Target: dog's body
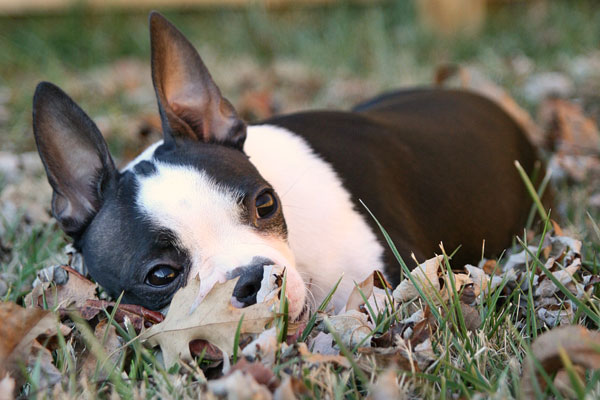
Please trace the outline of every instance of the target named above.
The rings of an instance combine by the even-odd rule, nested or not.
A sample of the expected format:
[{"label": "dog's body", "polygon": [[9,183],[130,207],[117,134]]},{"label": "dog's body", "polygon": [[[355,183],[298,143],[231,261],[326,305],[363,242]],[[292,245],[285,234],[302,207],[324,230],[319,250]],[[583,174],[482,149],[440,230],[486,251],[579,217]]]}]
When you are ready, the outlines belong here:
[{"label": "dog's body", "polygon": [[359,105],[351,112],[308,112],[277,117],[246,129],[227,100],[223,98],[191,44],[163,18],[156,14],[151,17],[153,78],[166,139],[150,147],[122,171],[117,171],[96,125],[59,89],[45,82],[38,87],[34,101],[34,129],[38,147],[54,191],[53,212],[65,232],[72,236],[92,276],[114,296],[124,291],[124,300],[157,310],[167,305],[175,292],[192,276],[201,278],[201,298],[216,282],[240,276],[232,301],[240,307],[255,302],[265,265],[275,264],[287,267],[291,318],[299,319],[310,304],[321,300],[343,273],[345,277],[333,301],[339,309],[356,281],[363,279],[374,269],[385,269],[392,282],[398,282],[398,267],[374,223],[357,200],[361,199],[387,230],[403,258],[409,262],[411,251],[421,261],[433,255],[441,240],[448,250],[463,245],[455,257],[459,262],[479,260],[483,239],[489,253],[499,252],[521,228],[528,208],[526,193],[512,164],[516,159],[531,171],[536,154],[517,124],[492,102],[471,93],[442,90],[415,90],[392,93]]}]

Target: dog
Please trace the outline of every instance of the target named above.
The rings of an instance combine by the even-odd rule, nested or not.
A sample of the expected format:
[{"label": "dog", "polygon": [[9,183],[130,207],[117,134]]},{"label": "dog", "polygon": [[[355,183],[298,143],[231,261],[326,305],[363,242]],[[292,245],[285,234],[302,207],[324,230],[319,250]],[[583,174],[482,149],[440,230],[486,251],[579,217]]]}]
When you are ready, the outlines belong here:
[{"label": "dog", "polygon": [[112,296],[123,294],[122,301],[158,311],[168,306],[175,292],[194,276],[201,280],[200,298],[217,283],[240,276],[231,299],[239,308],[254,304],[267,265],[285,266],[290,320],[302,320],[311,306],[320,302],[343,274],[344,278],[333,298],[334,307],[341,309],[354,285],[376,269],[382,269],[391,283],[398,283],[400,267],[377,222],[381,222],[400,257],[411,265],[435,255],[442,241],[447,249],[460,248],[452,260],[458,264],[480,260],[483,240],[487,254],[499,253],[522,228],[531,203],[513,163],[516,159],[530,172],[538,156],[520,126],[497,105],[484,97],[465,91],[423,88],[389,92],[346,111],[311,111],[279,116],[248,126],[221,93],[192,44],[166,19],[154,11],[150,16],[152,78],[163,128],[163,140],[150,146],[122,170],[117,169],[101,133],[86,113],[58,87],[44,81],[37,86],[33,103],[33,124],[36,143],[53,191],[52,212],[62,230],[71,237],[91,276]]}]

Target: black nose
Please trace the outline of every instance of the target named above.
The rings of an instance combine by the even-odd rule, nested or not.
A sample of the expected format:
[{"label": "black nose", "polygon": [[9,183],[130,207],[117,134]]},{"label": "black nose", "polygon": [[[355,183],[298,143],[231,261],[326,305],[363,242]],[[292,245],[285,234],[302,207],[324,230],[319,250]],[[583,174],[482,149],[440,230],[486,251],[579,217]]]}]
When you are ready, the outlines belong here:
[{"label": "black nose", "polygon": [[233,296],[246,307],[257,303],[257,294],[260,289],[264,269],[263,265],[256,265],[244,268],[240,273],[240,277],[233,291]]}]

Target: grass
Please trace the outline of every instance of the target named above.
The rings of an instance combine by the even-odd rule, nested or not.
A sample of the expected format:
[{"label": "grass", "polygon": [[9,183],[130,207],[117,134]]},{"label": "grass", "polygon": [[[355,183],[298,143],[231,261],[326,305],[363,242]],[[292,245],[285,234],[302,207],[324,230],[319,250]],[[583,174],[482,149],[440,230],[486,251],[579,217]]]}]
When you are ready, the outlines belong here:
[{"label": "grass", "polygon": [[[494,10],[479,37],[437,38],[417,25],[413,3],[399,1],[368,6],[346,5],[273,11],[260,8],[165,13],[199,49],[218,83],[226,82],[243,73],[249,59],[266,71],[282,61],[294,61],[316,76],[314,88],[294,87],[292,92],[307,92],[303,100],[295,103],[290,97],[281,100],[284,112],[303,105],[316,107],[347,106],[359,99],[355,96],[331,95],[336,83],[363,83],[360,96],[366,97],[392,87],[430,83],[437,64],[449,62],[472,64],[507,89],[522,104],[534,112],[538,104],[528,103],[523,93],[524,80],[531,73],[547,71],[571,72],[571,60],[599,51],[600,10],[594,1],[549,1],[545,9],[520,3]],[[100,69],[125,58],[148,62],[149,50],[146,13],[94,13],[78,7],[63,15],[0,18],[0,88],[9,88],[7,121],[0,121],[0,150],[18,152],[35,150],[31,130],[31,98],[36,82],[47,79],[67,88],[94,119],[118,115],[122,120],[135,119],[144,113],[156,113],[153,97],[134,102],[122,87],[110,92],[101,88],[106,82],[94,83]],[[435,299],[421,294],[422,301],[399,305],[387,304],[368,311],[377,323],[372,335],[379,335],[420,307],[430,309],[438,327],[431,338],[437,360],[427,371],[398,371],[398,378],[411,393],[424,398],[518,397],[521,389],[520,371],[533,339],[546,329],[536,318],[530,293],[516,290],[504,295],[505,281],[500,289],[486,295],[479,306],[483,327],[474,333],[467,330],[459,301],[460,294],[454,286],[448,304],[438,309]],[[135,339],[134,329],[116,326],[128,347],[128,356],[106,373],[109,379],[81,381],[78,372],[80,343],[86,343],[101,361],[106,359],[92,332],[79,323],[81,342],[59,336],[59,345],[53,354],[57,366],[66,378],[58,394],[71,399],[83,395],[109,397],[112,389],[124,397],[195,398],[206,386],[199,364],[164,370],[154,351],[146,349]],[[30,224],[18,217],[0,221],[0,278],[10,286],[3,299],[22,303],[39,268],[67,260],[61,251],[65,241],[56,224]],[[321,369],[316,380],[315,370],[293,358],[281,357],[273,369],[277,374],[292,373],[300,377],[308,391],[306,398],[362,398],[383,367],[367,368],[357,362],[356,349],[341,347],[353,367],[347,370],[331,365]],[[593,185],[562,182],[556,189],[559,207],[551,213],[562,217],[564,227],[584,241],[584,264],[598,272],[600,244],[600,211],[587,204]],[[598,330],[600,319],[597,292],[587,303],[573,298],[579,308],[573,322]],[[597,397],[600,378],[599,372],[588,373],[583,382],[569,369],[577,396]],[[124,157],[121,136],[129,129],[117,124],[117,133],[108,139],[116,158]],[[581,94],[578,98],[593,117],[600,117],[598,95]],[[247,84],[230,87],[226,94],[236,105],[243,97]],[[527,269],[547,272],[538,252],[531,252]],[[35,396],[38,371],[34,369],[24,396]],[[523,58],[530,61],[532,71],[523,74],[512,65]],[[318,315],[314,314],[300,339],[305,341],[317,325]],[[551,382],[542,395],[564,396]],[[524,235],[515,245],[526,250],[529,239]],[[409,268],[398,258],[405,277],[412,279]],[[0,192],[10,184],[0,175]],[[285,304],[282,304],[281,329],[285,327]],[[525,319],[520,312],[520,304],[526,304]],[[275,82],[275,92],[287,82]],[[575,80],[577,93],[586,92]],[[318,309],[324,313],[328,302],[324,302]],[[149,74],[142,83],[150,86]],[[536,233],[546,235],[544,226]],[[444,266],[450,271],[448,258]]]}]

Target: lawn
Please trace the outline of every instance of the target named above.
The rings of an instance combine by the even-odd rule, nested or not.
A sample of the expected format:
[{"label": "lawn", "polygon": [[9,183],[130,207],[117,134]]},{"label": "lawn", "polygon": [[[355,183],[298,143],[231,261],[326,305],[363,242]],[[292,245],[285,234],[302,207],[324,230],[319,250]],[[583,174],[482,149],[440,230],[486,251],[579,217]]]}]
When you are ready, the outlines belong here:
[{"label": "lawn", "polygon": [[[456,64],[468,68],[504,89],[530,114],[541,131],[552,137],[552,120],[546,114],[557,109],[544,96],[556,93],[567,103],[560,106],[567,119],[588,118],[592,124],[600,122],[600,7],[593,1],[493,2],[481,32],[474,36],[440,37],[420,25],[412,1],[382,2],[372,5],[342,4],[272,10],[259,7],[182,11],[168,10],[163,13],[188,36],[199,51],[224,94],[250,122],[276,113],[311,108],[346,108],[384,90],[415,85],[431,85],[440,65]],[[404,329],[417,329],[406,321],[420,309],[430,314],[421,325],[434,355],[426,364],[405,363],[405,354],[416,354],[412,348],[392,357],[380,350],[366,351],[348,347],[343,337],[335,338],[343,359],[309,364],[298,345],[278,348],[276,360],[268,366],[280,388],[301,387],[305,397],[355,398],[384,396],[394,381],[406,397],[509,398],[526,397],[521,374],[534,339],[558,323],[540,315],[540,298],[522,283],[552,274],[543,270],[553,251],[561,251],[563,267],[577,259],[582,260],[575,279],[586,286],[585,295],[572,299],[566,283],[558,283],[553,312],[573,307],[564,320],[597,331],[600,319],[596,283],[600,242],[600,189],[599,147],[575,153],[570,167],[562,164],[552,182],[557,198],[550,218],[557,220],[564,236],[581,240],[582,249],[560,248],[561,239],[549,244],[540,239],[560,236],[560,229],[544,222],[533,224],[496,265],[505,267],[511,256],[534,244],[517,279],[481,293],[471,305],[482,321],[474,330],[465,319],[465,289],[456,283],[446,261],[459,273],[463,269],[445,258],[437,273],[451,282],[443,299],[426,291],[403,304],[389,302],[369,311],[372,327],[365,341],[378,340],[390,331],[404,335],[409,343],[420,345]],[[49,217],[50,191],[35,153],[31,122],[31,97],[38,81],[49,80],[66,90],[97,122],[120,166],[158,136],[155,100],[150,77],[147,12],[92,11],[79,7],[60,14],[0,18],[0,270],[0,298],[23,305],[39,268],[68,261],[63,248],[68,241]],[[101,361],[107,358],[85,322],[73,316],[66,317],[76,333],[60,335],[52,348],[51,361],[63,377],[48,393],[44,387],[42,356],[26,371],[21,396],[110,397],[113,392],[125,397],[163,397],[186,398],[217,390],[207,383],[206,360],[164,370],[155,350],[144,349],[135,338],[135,328],[117,322],[114,313],[105,317],[127,344],[109,372],[102,366],[86,376],[81,369],[89,352]],[[535,396],[598,398],[600,377],[592,363],[587,372],[569,366],[562,381],[546,376],[549,385],[532,389]],[[547,160],[559,160],[560,143],[548,139],[540,148]],[[320,313],[317,326],[325,331],[332,315]],[[284,322],[276,320],[278,335]],[[575,363],[578,350],[570,354]]]}]

